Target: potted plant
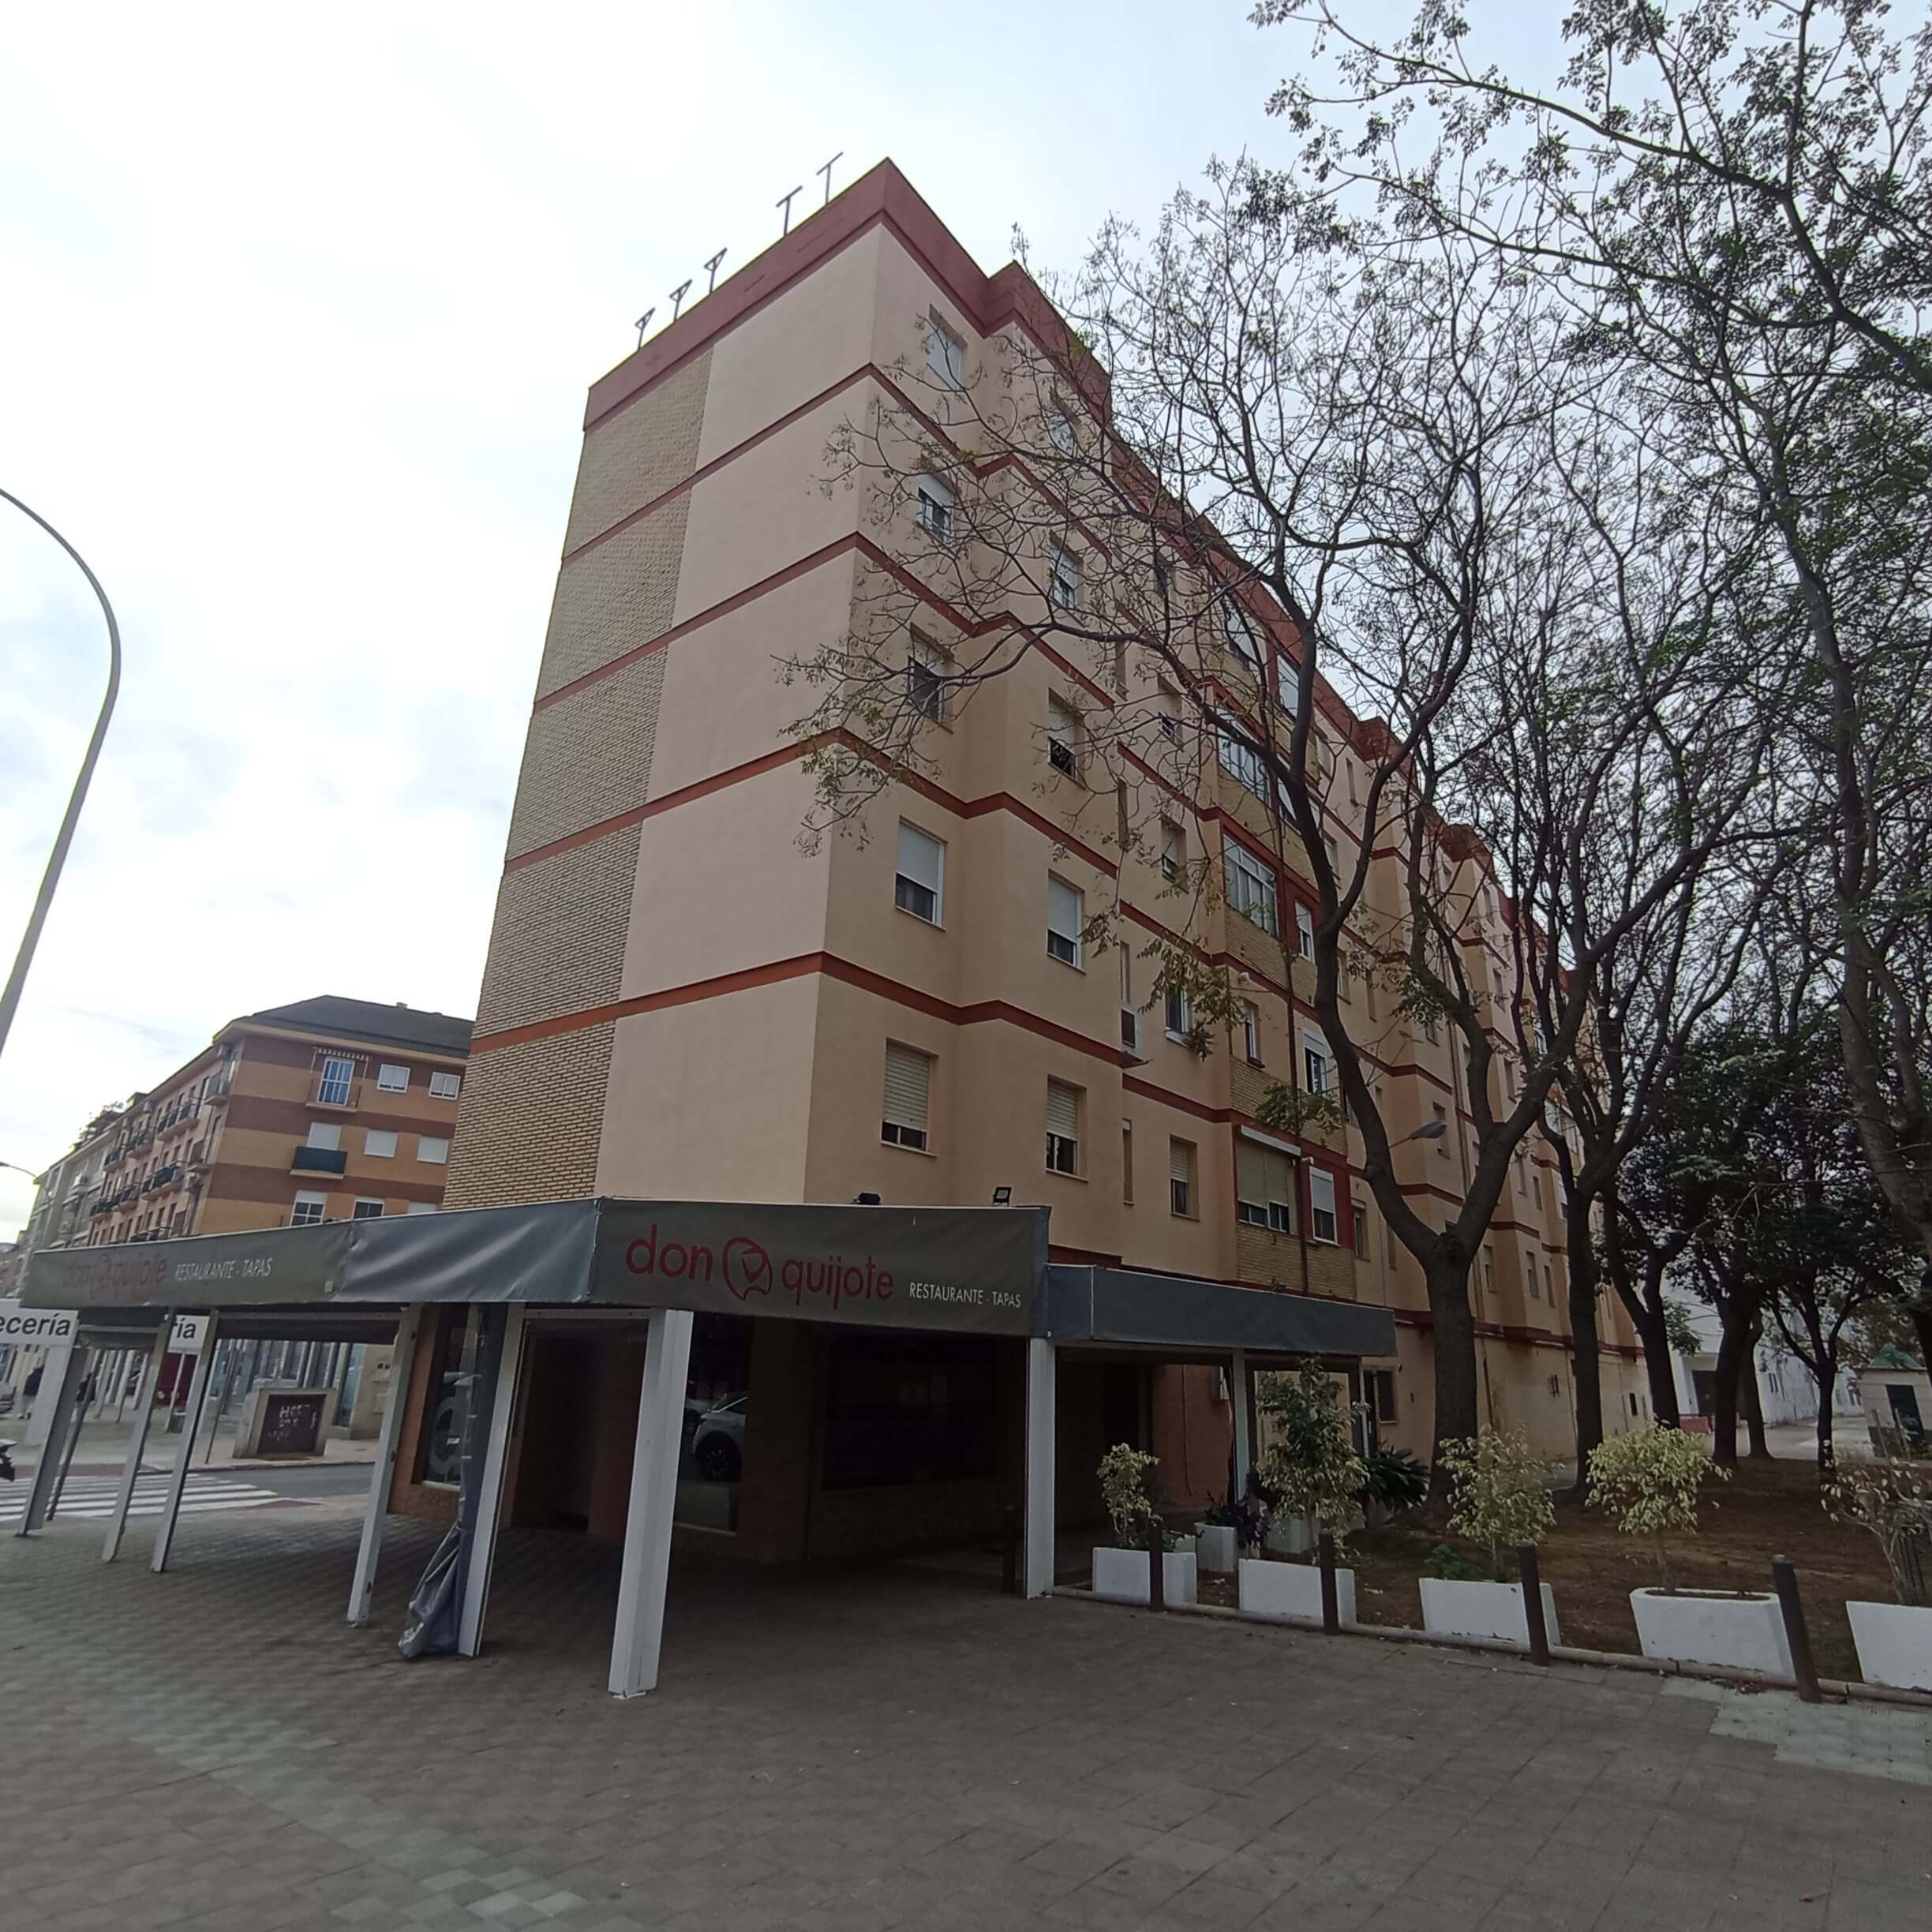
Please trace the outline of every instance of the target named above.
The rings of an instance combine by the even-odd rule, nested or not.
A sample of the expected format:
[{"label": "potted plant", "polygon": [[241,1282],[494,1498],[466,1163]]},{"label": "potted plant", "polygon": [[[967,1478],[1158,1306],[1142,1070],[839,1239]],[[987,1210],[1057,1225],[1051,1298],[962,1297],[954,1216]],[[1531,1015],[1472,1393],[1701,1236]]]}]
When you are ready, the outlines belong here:
[{"label": "potted plant", "polygon": [[1848,1601],[1845,1605],[1864,1681],[1896,1687],[1932,1690],[1932,1603],[1928,1603],[1928,1584],[1932,1582],[1932,1477],[1901,1462],[1860,1462],[1833,1466],[1823,1489],[1823,1505],[1834,1519],[1864,1527],[1879,1541],[1893,1578],[1896,1603]]},{"label": "potted plant", "polygon": [[[1475,1438],[1452,1440],[1442,1444],[1438,1456],[1451,1477],[1452,1504],[1447,1526],[1456,1533],[1488,1548],[1490,1579],[1425,1575],[1419,1579],[1425,1630],[1436,1634],[1498,1638],[1528,1646],[1529,1631],[1521,1581],[1507,1581],[1506,1563],[1518,1544],[1538,1542],[1554,1524],[1555,1516],[1547,1485],[1549,1471],[1520,1432],[1494,1431]],[[1553,1598],[1548,1585],[1541,1587],[1545,1629],[1551,1643],[1560,1642]]]},{"label": "potted plant", "polygon": [[1098,1470],[1103,1500],[1112,1522],[1116,1541],[1113,1546],[1096,1547],[1092,1552],[1092,1589],[1096,1597],[1121,1602],[1146,1604],[1150,1601],[1150,1543],[1158,1534],[1163,1551],[1163,1594],[1167,1604],[1192,1604],[1197,1601],[1196,1553],[1178,1548],[1178,1540],[1166,1529],[1153,1500],[1150,1481],[1159,1459],[1125,1444],[1116,1444],[1103,1455]]},{"label": "potted plant", "polygon": [[1658,1586],[1632,1592],[1631,1601],[1642,1653],[1658,1658],[1750,1670],[1789,1679],[1794,1673],[1777,1599],[1771,1593],[1686,1589],[1672,1586],[1667,1539],[1674,1533],[1694,1534],[1700,1489],[1712,1477],[1727,1481],[1729,1472],[1713,1464],[1703,1440],[1664,1425],[1656,1425],[1608,1440],[1591,1452],[1589,1504],[1610,1511],[1624,1533],[1652,1539],[1658,1567]]},{"label": "potted plant", "polygon": [[[1273,1515],[1306,1518],[1330,1530],[1342,1552],[1367,1471],[1350,1438],[1350,1413],[1327,1373],[1312,1363],[1295,1376],[1274,1376],[1257,1386],[1257,1405],[1271,1424],[1271,1441],[1256,1461],[1256,1476]],[[1238,1603],[1243,1614],[1264,1620],[1320,1620],[1320,1574],[1313,1565],[1244,1558],[1238,1564]],[[1337,1607],[1342,1623],[1355,1621],[1355,1585],[1352,1570],[1337,1569]]]}]

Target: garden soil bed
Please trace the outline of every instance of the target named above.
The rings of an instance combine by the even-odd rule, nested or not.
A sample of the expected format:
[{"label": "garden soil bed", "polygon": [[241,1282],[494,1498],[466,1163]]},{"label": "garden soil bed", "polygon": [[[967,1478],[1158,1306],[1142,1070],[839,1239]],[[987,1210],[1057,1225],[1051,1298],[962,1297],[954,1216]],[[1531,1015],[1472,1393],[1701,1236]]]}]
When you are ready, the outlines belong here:
[{"label": "garden soil bed", "polygon": [[[1698,1533],[1672,1545],[1672,1582],[1692,1589],[1769,1591],[1772,1556],[1788,1556],[1795,1565],[1818,1668],[1822,1676],[1856,1681],[1859,1671],[1844,1605],[1847,1599],[1894,1602],[1890,1577],[1876,1542],[1866,1531],[1833,1522],[1821,1507],[1817,1469],[1810,1463],[1778,1461],[1742,1464],[1732,1481],[1705,1490]],[[1540,1547],[1541,1575],[1554,1593],[1565,1645],[1634,1654],[1639,1651],[1630,1592],[1657,1582],[1649,1545],[1618,1533],[1602,1516],[1565,1498],[1557,1500],[1557,1522]],[[1486,1575],[1488,1552],[1429,1531],[1386,1528],[1350,1537],[1348,1561],[1357,1574],[1357,1617],[1365,1623],[1421,1628],[1418,1582],[1436,1545],[1445,1541]],[[1235,1578],[1201,1573],[1200,1601],[1234,1607]]]}]

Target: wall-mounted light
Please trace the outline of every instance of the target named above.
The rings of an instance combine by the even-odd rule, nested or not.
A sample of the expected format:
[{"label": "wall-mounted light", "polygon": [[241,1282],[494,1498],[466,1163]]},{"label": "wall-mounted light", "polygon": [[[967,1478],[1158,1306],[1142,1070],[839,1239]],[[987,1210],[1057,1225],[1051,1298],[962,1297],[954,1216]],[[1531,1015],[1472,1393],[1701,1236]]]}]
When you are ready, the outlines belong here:
[{"label": "wall-mounted light", "polygon": [[1005,1206],[1010,1204],[1013,1191],[1010,1185],[1002,1185],[995,1188],[992,1197],[993,1205]]}]

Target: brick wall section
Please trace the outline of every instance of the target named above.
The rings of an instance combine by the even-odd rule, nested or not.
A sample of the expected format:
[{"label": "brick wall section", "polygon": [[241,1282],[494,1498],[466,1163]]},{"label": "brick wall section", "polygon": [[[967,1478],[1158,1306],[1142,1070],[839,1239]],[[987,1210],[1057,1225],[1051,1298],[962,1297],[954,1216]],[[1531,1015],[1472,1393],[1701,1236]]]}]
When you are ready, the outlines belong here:
[{"label": "brick wall section", "polygon": [[710,351],[707,348],[635,401],[588,432],[583,447],[565,541],[566,555],[690,475],[695,465],[709,378]]},{"label": "brick wall section", "polygon": [[479,1003],[477,1030],[481,1035],[609,1003],[618,998],[629,911],[638,855],[640,828],[631,827],[506,873],[500,886]]},{"label": "brick wall section", "polygon": [[475,1053],[469,1064],[445,1196],[445,1207],[454,1209],[545,1200],[588,1197],[593,1192],[614,1027],[608,1024]]},{"label": "brick wall section", "polygon": [[513,858],[644,804],[647,799],[665,667],[663,653],[652,654],[532,716],[509,831],[508,856]]},{"label": "brick wall section", "polygon": [[[1302,1290],[1303,1245],[1296,1236],[1240,1223],[1237,1228],[1237,1278],[1242,1282],[1266,1286],[1277,1284],[1293,1292]],[[1305,1246],[1308,1291],[1316,1294],[1356,1299],[1356,1264],[1351,1250],[1309,1241]]]},{"label": "brick wall section", "polygon": [[565,562],[560,572],[537,684],[541,698],[660,636],[671,625],[690,506],[688,493],[676,499],[587,552]]}]

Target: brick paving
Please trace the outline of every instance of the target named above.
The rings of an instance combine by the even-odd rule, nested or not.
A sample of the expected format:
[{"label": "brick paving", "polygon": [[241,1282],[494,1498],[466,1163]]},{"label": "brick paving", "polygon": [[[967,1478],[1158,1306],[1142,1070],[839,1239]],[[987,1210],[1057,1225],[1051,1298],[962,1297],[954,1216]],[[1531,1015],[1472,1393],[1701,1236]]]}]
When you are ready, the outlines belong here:
[{"label": "brick paving", "polygon": [[392,1641],[432,1533],[397,1522],[369,1629],[341,1622],[357,1524],[346,1500],[186,1522],[167,1577],[148,1573],[144,1526],[110,1568],[98,1562],[99,1526],[57,1526],[37,1543],[0,1538],[0,1932],[375,1927],[389,1932],[556,1926],[563,1932],[1022,1926],[1520,1929],[1890,1928],[1932,1925],[1932,1756],[1916,1713],[1825,1712],[1623,1673],[1534,1670],[1483,1657],[1058,1601],[1023,1605],[931,1569],[745,1573],[715,1560],[676,1560],[661,1690],[621,1705],[605,1695],[613,1561],[578,1539],[522,1532],[506,1537],[485,1660],[402,1664]]}]

